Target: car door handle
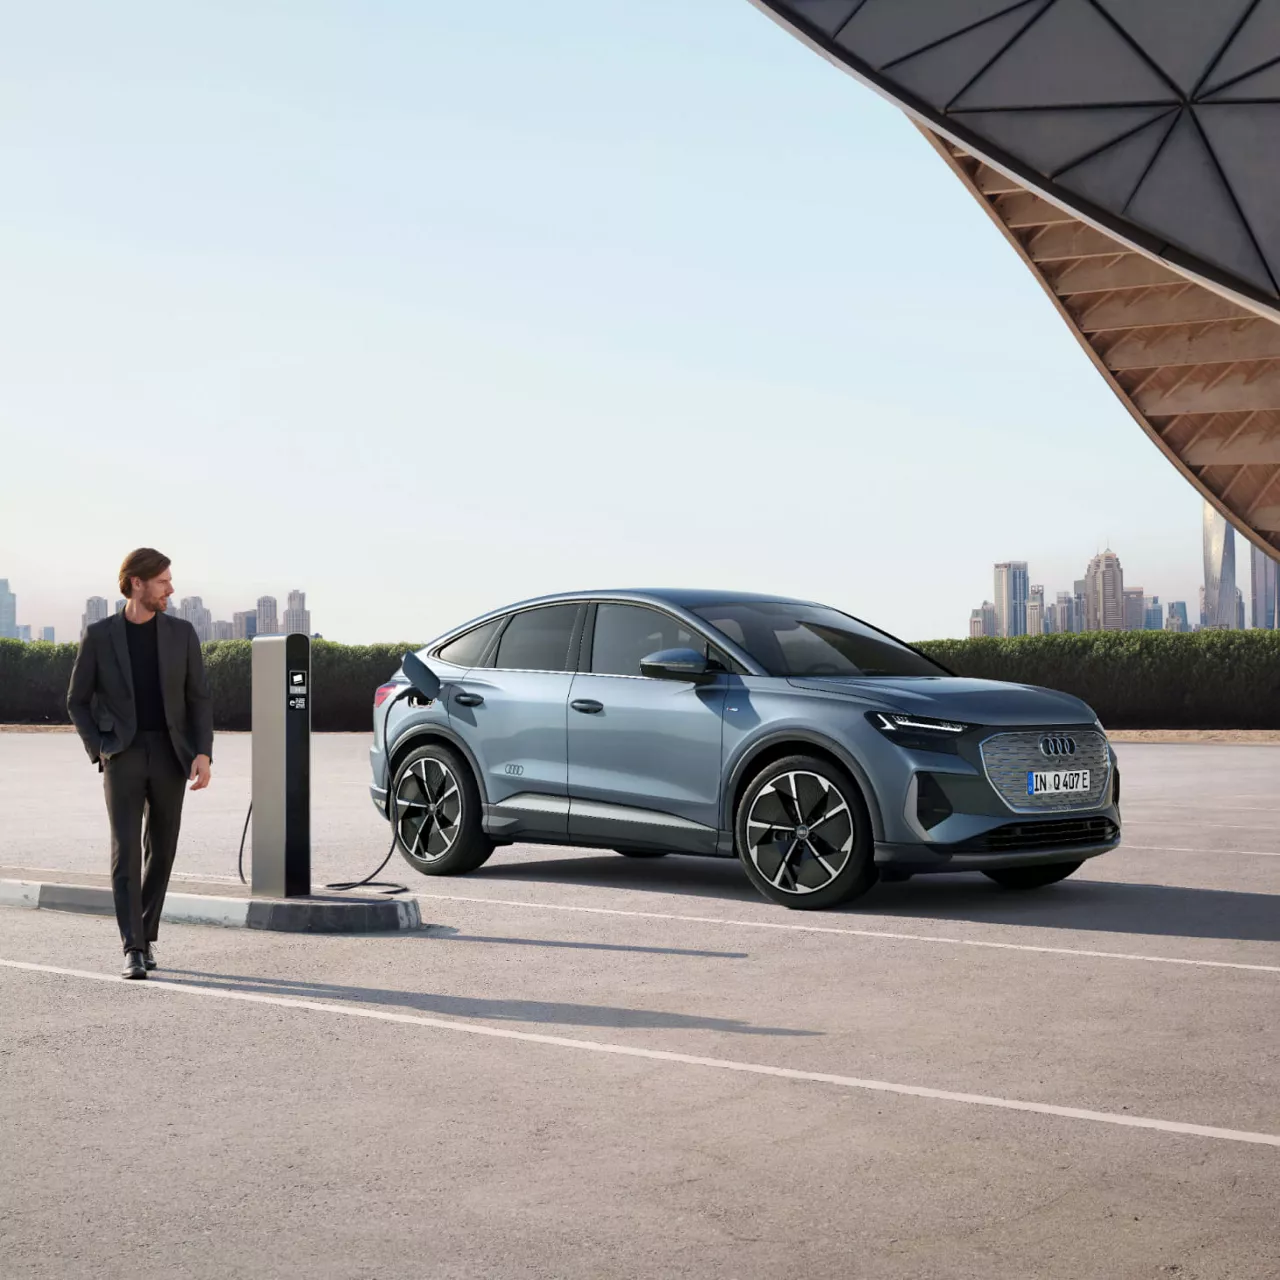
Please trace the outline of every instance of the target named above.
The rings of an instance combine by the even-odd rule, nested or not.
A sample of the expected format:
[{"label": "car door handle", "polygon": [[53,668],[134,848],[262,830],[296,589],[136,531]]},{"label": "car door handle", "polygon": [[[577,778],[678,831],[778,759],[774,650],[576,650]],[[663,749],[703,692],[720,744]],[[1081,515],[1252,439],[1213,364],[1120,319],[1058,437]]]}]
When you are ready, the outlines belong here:
[{"label": "car door handle", "polygon": [[455,695],[455,703],[469,707],[477,706],[482,704],[484,700],[481,694],[462,692]]},{"label": "car door handle", "polygon": [[602,703],[593,699],[575,699],[570,704],[573,709],[582,713],[593,714],[601,712],[604,708]]}]

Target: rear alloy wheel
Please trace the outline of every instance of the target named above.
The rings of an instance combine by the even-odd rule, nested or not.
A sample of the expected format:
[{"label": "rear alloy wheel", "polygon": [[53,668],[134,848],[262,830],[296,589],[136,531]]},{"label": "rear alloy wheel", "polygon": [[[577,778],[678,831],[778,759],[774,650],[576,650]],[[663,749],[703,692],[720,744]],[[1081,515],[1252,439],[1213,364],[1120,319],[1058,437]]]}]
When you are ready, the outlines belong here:
[{"label": "rear alloy wheel", "polygon": [[1021,867],[1010,867],[987,870],[982,873],[1004,888],[1016,890],[1036,889],[1058,882],[1070,876],[1083,865],[1081,861]]},{"label": "rear alloy wheel", "polygon": [[443,746],[429,744],[411,751],[396,771],[392,817],[397,826],[397,848],[414,869],[425,875],[459,875],[474,870],[487,860],[494,847],[481,828],[479,793],[469,767],[453,752]]},{"label": "rear alloy wheel", "polygon": [[736,816],[735,833],[739,857],[752,883],[768,899],[794,909],[825,909],[865,893],[876,881],[872,834],[866,808],[857,787],[843,771],[817,757],[793,756],[772,763],[756,776],[744,794]]}]

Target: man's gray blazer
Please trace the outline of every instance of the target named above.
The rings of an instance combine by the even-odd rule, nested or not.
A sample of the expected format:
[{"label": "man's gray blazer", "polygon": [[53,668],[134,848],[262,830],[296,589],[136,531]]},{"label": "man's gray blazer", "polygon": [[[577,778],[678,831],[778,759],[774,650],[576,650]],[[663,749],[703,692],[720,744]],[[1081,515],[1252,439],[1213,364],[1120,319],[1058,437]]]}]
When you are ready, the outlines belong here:
[{"label": "man's gray blazer", "polygon": [[[131,745],[137,730],[133,680],[125,629],[129,624],[121,612],[90,625],[82,637],[68,692],[67,709],[92,762],[117,755]],[[189,774],[196,755],[212,756],[212,706],[199,643],[194,627],[189,622],[160,613],[156,617],[160,684],[169,737],[183,770]]]}]

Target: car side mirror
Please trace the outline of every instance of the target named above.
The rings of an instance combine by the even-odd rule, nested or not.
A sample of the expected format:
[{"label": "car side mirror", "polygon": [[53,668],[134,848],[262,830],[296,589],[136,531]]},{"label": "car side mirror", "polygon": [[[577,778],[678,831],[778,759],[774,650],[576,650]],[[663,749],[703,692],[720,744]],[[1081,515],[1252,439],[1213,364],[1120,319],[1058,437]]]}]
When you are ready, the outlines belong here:
[{"label": "car side mirror", "polygon": [[441,683],[439,679],[424,662],[413,653],[407,651],[402,660],[402,670],[415,690],[429,700],[434,700],[440,695]]},{"label": "car side mirror", "polygon": [[653,653],[641,659],[640,674],[645,677],[700,683],[713,679],[717,673],[711,667],[705,654],[690,648],[674,648]]}]

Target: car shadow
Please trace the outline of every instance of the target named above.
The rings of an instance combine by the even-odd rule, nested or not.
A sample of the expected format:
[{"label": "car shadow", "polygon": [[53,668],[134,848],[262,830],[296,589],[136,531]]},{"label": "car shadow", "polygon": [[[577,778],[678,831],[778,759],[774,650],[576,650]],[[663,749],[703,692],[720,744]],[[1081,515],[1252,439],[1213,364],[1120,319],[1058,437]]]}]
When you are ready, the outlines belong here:
[{"label": "car shadow", "polygon": [[[1088,879],[1086,867],[1076,877],[1042,889],[1020,892],[1004,889],[976,873],[918,876],[907,882],[877,884],[867,895],[839,908],[818,912],[789,912],[784,918],[797,922],[881,916],[1124,934],[1269,942],[1280,941],[1280,895]],[[676,856],[642,861],[613,856],[592,855],[510,863],[490,862],[468,879],[581,885],[711,899],[762,903],[735,860]]]},{"label": "car shadow", "polygon": [[615,1029],[659,1029],[702,1030],[761,1036],[804,1037],[822,1035],[819,1031],[754,1025],[743,1020],[589,1004],[457,996],[401,990],[373,988],[182,969],[167,969],[151,976],[156,981],[182,985],[185,979],[230,990],[319,1001],[396,1007],[458,1019],[479,1019],[515,1023],[539,1023]]}]

